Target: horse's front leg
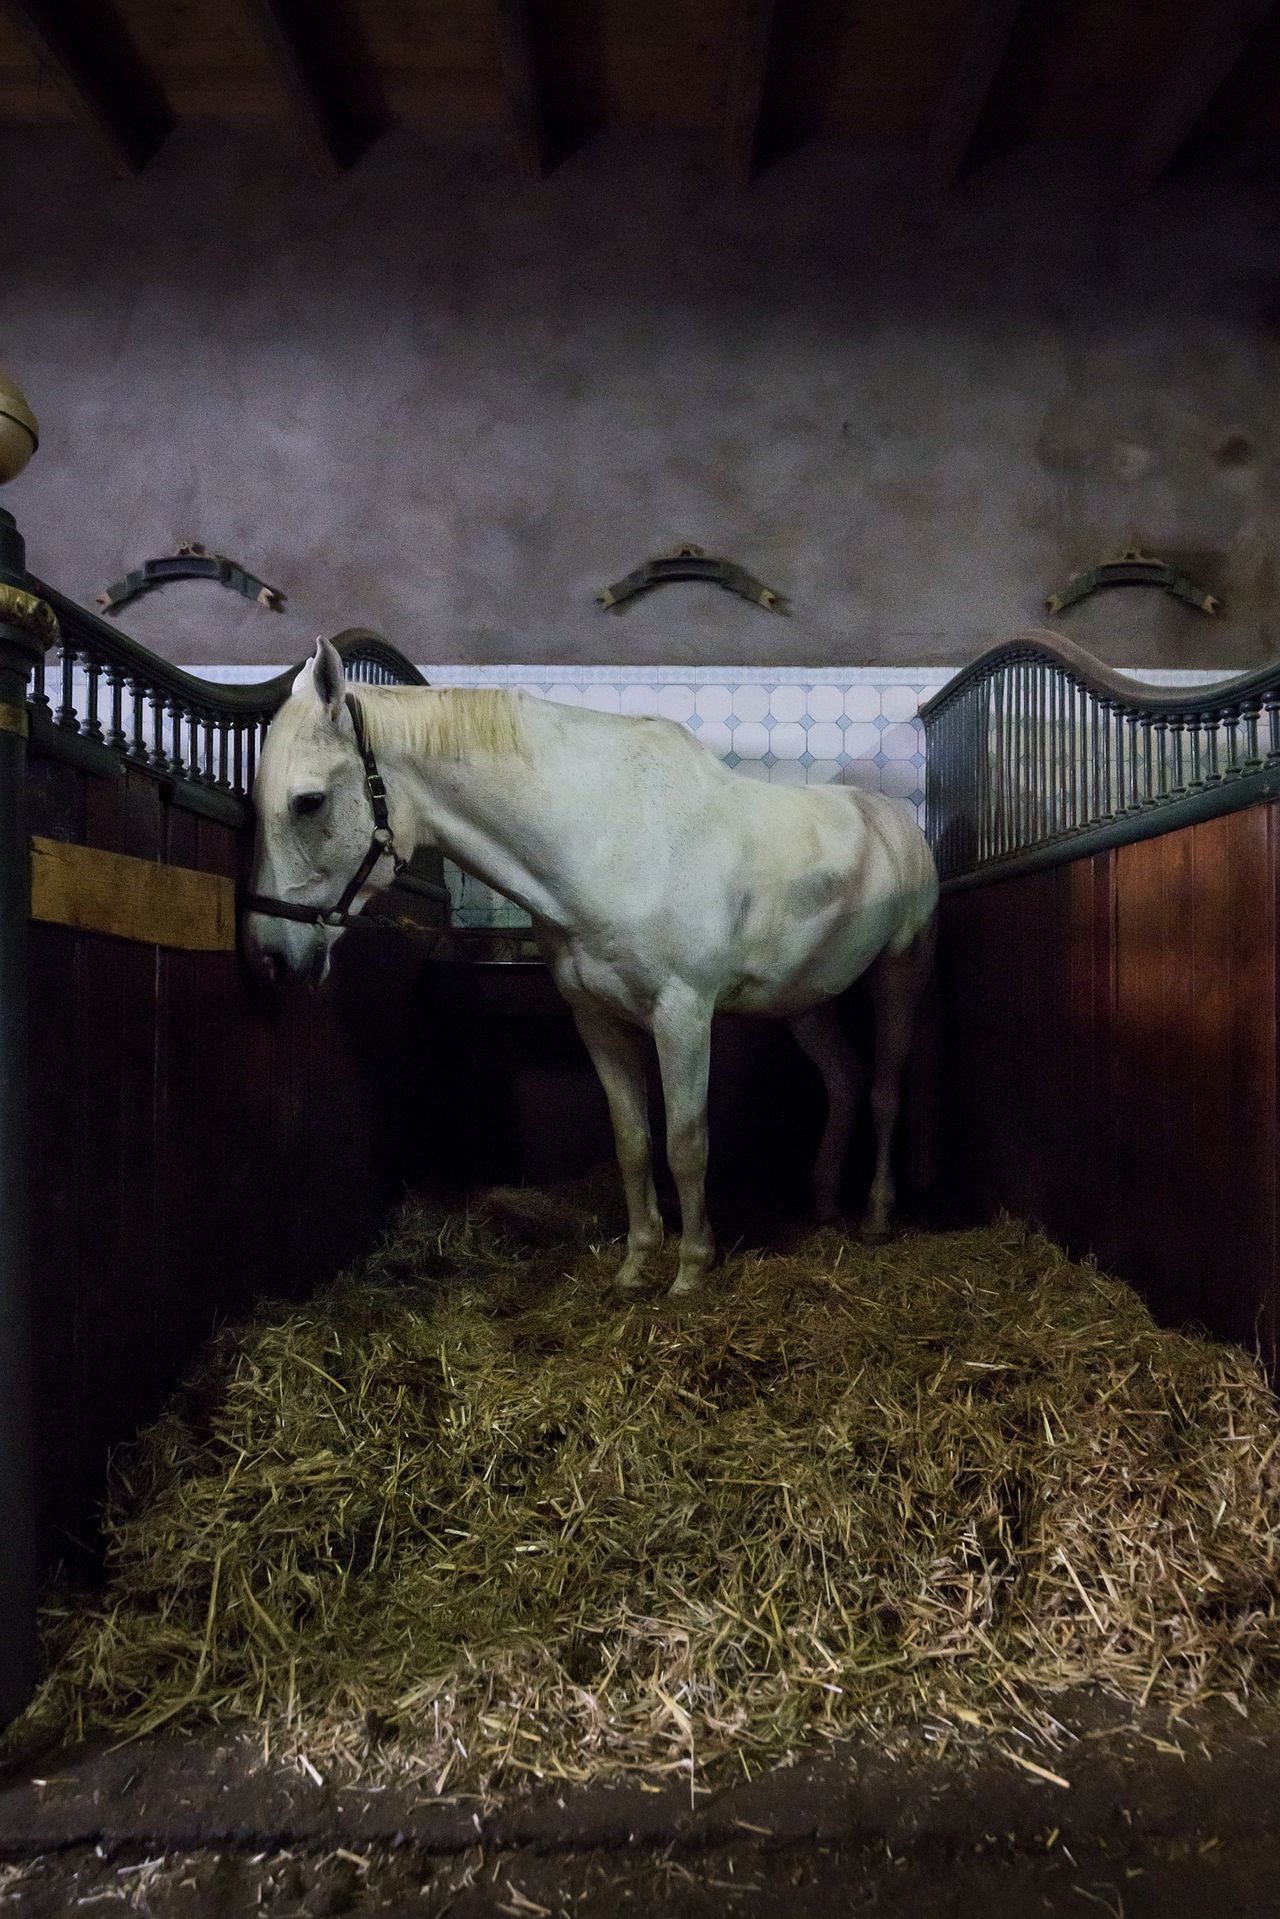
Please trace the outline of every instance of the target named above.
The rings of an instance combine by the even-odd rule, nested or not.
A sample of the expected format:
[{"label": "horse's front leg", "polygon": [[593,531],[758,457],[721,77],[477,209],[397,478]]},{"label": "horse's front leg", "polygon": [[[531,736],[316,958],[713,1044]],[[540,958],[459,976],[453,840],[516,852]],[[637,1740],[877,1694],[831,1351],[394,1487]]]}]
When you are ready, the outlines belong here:
[{"label": "horse's front leg", "polygon": [[682,1222],[679,1268],[670,1293],[680,1295],[694,1291],[715,1259],[715,1240],[706,1214],[705,1181],[708,1153],[707,1104],[712,1009],[690,993],[682,993],[660,1002],[653,1024],[667,1116],[667,1157],[678,1192]]},{"label": "horse's front leg", "polygon": [[624,1188],[628,1215],[627,1256],[614,1282],[628,1291],[642,1286],[646,1261],[662,1244],[662,1228],[653,1181],[643,1038],[638,1031],[591,1001],[575,1001],[572,1009],[579,1032],[590,1055],[607,1097]]}]

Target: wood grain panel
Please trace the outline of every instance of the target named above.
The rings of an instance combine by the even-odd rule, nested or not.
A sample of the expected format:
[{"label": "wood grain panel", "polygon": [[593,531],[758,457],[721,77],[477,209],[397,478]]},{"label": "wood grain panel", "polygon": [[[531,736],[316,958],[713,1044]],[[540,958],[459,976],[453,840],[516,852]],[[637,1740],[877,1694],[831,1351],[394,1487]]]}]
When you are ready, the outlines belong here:
[{"label": "wood grain panel", "polygon": [[1014,880],[968,890],[943,899],[941,947],[944,1177],[960,1213],[979,1218],[1002,1206],[1042,1224],[1078,1253],[1090,1253],[1141,1288],[1162,1321],[1201,1324],[1275,1358],[1277,1281],[1277,817],[1264,805]]},{"label": "wood grain panel", "polygon": [[[159,1407],[215,1324],[248,1310],[256,1296],[307,1292],[370,1244],[390,1200],[421,1167],[403,1109],[403,1060],[413,1028],[422,947],[389,933],[342,944],[339,992],[279,996],[249,974],[235,951],[183,952],[50,924],[31,924],[33,1226],[42,1509],[48,1551],[86,1569],[95,1520],[110,1453]],[[39,830],[154,864],[171,863],[230,880],[248,865],[248,837],[166,803],[159,783],[138,768],[108,782],[33,755],[31,770],[32,822]]]}]

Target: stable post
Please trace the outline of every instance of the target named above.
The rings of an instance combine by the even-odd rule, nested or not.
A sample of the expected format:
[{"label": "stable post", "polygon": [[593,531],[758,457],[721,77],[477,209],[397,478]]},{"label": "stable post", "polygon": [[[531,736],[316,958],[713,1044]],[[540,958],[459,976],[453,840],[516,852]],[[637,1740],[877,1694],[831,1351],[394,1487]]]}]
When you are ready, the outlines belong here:
[{"label": "stable post", "polygon": [[[26,775],[28,721],[26,695],[29,676],[57,628],[52,610],[29,591],[23,542],[12,515],[0,509],[0,1726],[8,1722],[29,1700],[37,1678],[37,1550],[34,1491],[32,1357],[29,1240],[28,1089],[28,923],[30,868]],[[34,423],[16,391],[0,381],[0,482],[12,477],[35,447]],[[30,447],[24,449],[14,427],[29,433]]]},{"label": "stable post", "polygon": [[28,928],[30,861],[26,787],[27,683],[52,629],[53,613],[23,587],[23,545],[12,516],[0,509],[0,1725],[27,1703],[36,1677],[36,1557],[32,1441],[32,1376],[28,1199]]}]

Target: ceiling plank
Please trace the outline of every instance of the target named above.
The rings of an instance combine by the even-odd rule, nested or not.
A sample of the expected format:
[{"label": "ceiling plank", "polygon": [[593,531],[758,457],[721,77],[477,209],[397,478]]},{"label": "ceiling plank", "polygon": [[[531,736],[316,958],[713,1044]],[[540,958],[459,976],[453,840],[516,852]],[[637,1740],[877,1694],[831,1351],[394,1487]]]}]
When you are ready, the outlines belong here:
[{"label": "ceiling plank", "polygon": [[[335,178],[354,164],[386,127],[388,118],[379,87],[345,0],[247,0],[290,104],[302,140],[318,169]],[[352,105],[357,95],[374,106],[361,115]]]},{"label": "ceiling plank", "polygon": [[775,0],[741,0],[736,12],[729,50],[729,64],[725,96],[724,157],[726,176],[732,185],[749,186],[756,169],[761,119],[775,20]]},{"label": "ceiling plank", "polygon": [[0,0],[5,10],[53,78],[75,115],[92,130],[121,174],[137,174],[154,154],[172,127],[173,116],[156,81],[141,58],[111,0]]},{"label": "ceiling plank", "polygon": [[493,11],[502,76],[511,118],[517,169],[525,180],[540,180],[548,170],[551,152],[547,113],[530,29],[528,0],[494,0]]},{"label": "ceiling plank", "polygon": [[1151,188],[1169,168],[1215,96],[1243,55],[1249,42],[1275,6],[1275,0],[1210,0],[1188,33],[1161,82],[1156,95],[1125,150],[1124,170],[1131,183],[1140,188]]},{"label": "ceiling plank", "polygon": [[926,179],[935,189],[944,190],[953,185],[965,167],[979,123],[1025,0],[980,0],[962,53],[950,72],[929,131],[925,161]]}]

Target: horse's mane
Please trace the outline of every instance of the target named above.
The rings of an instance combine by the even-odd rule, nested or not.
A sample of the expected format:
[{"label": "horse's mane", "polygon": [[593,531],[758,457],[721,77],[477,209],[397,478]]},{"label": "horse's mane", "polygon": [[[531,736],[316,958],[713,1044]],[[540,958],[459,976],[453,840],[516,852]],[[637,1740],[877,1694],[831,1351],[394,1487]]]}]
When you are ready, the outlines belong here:
[{"label": "horse's mane", "polygon": [[526,754],[526,742],[518,700],[512,693],[501,689],[449,688],[358,688],[357,693],[370,746],[375,752],[396,751],[409,755],[464,760],[480,754]]}]

